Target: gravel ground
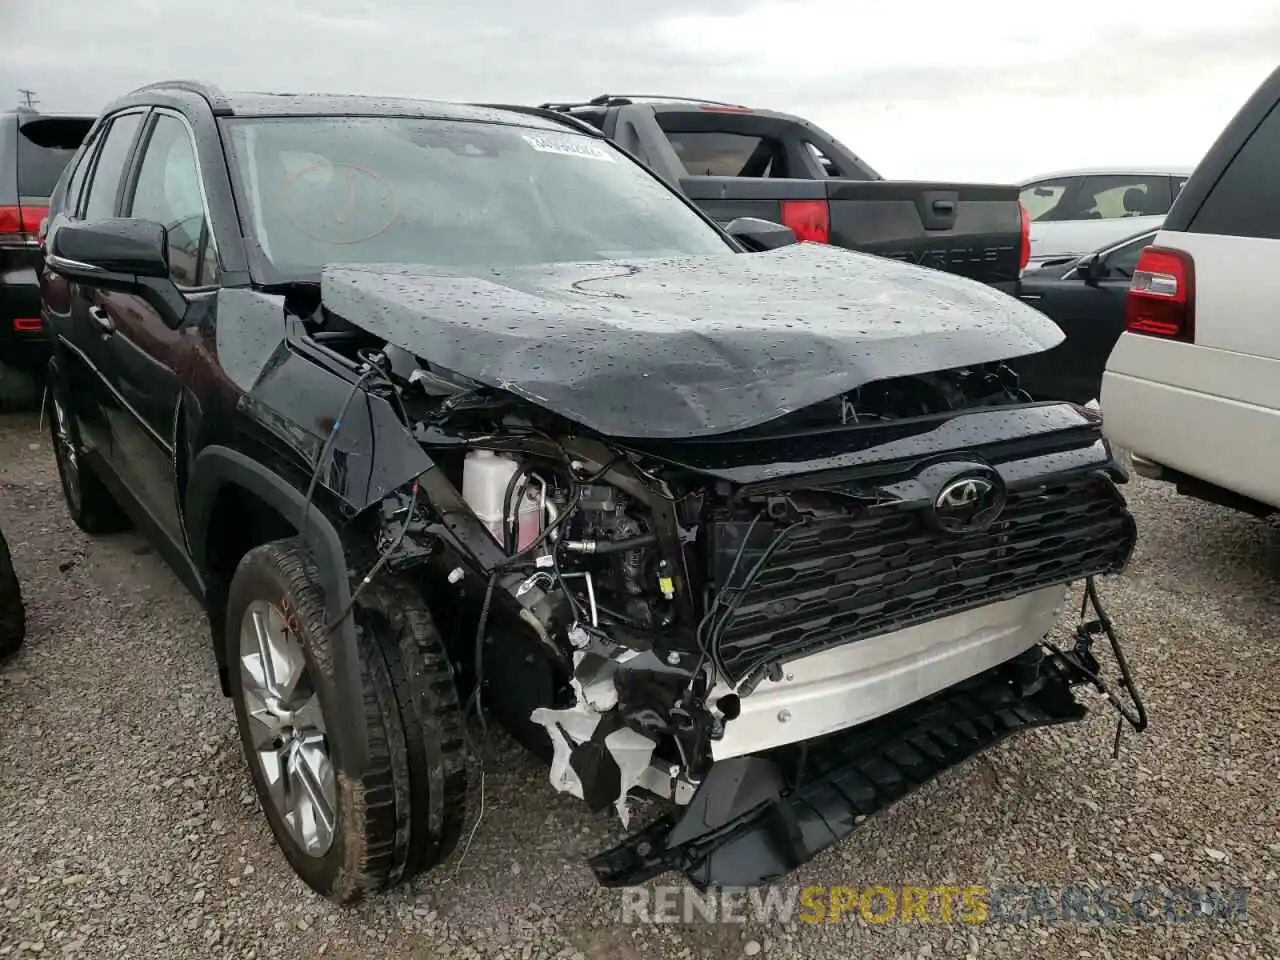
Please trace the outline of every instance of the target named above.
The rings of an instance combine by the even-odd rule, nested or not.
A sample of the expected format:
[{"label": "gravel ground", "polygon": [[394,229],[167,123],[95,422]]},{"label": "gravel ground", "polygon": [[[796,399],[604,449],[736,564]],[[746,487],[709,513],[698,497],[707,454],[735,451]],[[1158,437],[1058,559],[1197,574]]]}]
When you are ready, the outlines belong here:
[{"label": "gravel ground", "polygon": [[0,670],[0,956],[326,958],[327,957],[714,958],[745,956],[825,958],[1017,957],[1064,958],[1280,957],[1280,700],[1275,652],[1280,630],[1280,534],[1269,525],[1177,497],[1141,480],[1128,489],[1144,535],[1132,569],[1104,585],[1104,596],[1124,633],[1153,718],[1147,734],[1127,736],[1121,761],[1110,760],[1113,717],[1100,708],[1084,724],[1026,734],[954,770],[894,807],[790,879],[798,883],[839,885],[1106,884],[1125,894],[1139,886],[1249,888],[1247,919],[1148,923],[867,923],[856,915],[836,924],[620,924],[620,894],[597,888],[582,859],[619,835],[614,821],[550,790],[542,770],[499,735],[487,779],[487,809],[467,854],[410,887],[348,911],[329,907],[296,881],[268,837],[240,755],[231,706],[217,691],[202,613],[155,554],[136,534],[91,540],[74,528],[64,512],[50,450],[32,415],[0,417],[0,519],[22,580],[30,619],[28,645]]}]

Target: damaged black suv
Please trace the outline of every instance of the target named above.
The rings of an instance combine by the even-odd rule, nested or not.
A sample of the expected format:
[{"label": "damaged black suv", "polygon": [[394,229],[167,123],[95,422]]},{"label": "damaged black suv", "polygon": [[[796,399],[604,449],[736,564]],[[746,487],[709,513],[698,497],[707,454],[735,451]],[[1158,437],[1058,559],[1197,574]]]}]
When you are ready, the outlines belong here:
[{"label": "damaged black suv", "polygon": [[462,831],[468,783],[465,710],[478,703],[549,764],[551,785],[630,822],[635,797],[656,794],[669,809],[591,861],[600,882],[619,885],[680,868],[700,884],[756,884],[782,874],[850,832],[857,820],[1012,731],[1082,717],[1070,686],[1092,675],[1087,648],[1043,655],[1041,642],[1062,615],[1068,584],[1122,568],[1136,537],[1097,413],[1067,403],[1032,403],[1002,361],[1057,345],[1058,327],[1011,297],[949,274],[795,240],[786,228],[748,219],[720,228],[626,153],[574,119],[533,109],[310,95],[226,94],[201,84],[174,81],[138,89],[107,107],[56,188],[44,250],[43,312],[54,341],[51,432],[68,511],[91,534],[141,525],[207,610],[215,658],[270,827],[293,868],[314,889],[341,903],[407,879],[447,858]]}]

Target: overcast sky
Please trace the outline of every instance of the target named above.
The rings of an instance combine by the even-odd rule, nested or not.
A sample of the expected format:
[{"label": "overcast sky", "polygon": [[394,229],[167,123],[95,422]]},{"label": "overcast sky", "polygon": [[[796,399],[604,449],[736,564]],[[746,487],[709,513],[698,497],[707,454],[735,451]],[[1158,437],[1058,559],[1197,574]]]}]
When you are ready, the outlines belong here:
[{"label": "overcast sky", "polygon": [[798,112],[832,132],[887,177],[1006,181],[1067,166],[1146,162],[1193,165],[1255,86],[1280,62],[1280,0],[1174,0],[1158,4],[1095,0],[1040,5],[1019,0],[875,0],[647,0],[643,3],[614,0],[222,0],[207,4],[157,0],[0,0],[0,105],[18,101],[18,87],[34,88],[40,110],[95,110],[113,95],[151,80],[179,77],[207,78],[229,89],[316,90],[530,103],[615,92],[681,94]]}]

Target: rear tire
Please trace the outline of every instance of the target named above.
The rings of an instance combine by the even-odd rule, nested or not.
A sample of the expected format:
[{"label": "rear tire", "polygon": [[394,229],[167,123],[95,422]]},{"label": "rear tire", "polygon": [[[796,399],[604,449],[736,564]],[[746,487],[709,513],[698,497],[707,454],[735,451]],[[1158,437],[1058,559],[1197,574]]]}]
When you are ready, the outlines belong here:
[{"label": "rear tire", "polygon": [[[318,573],[296,537],[255,547],[240,562],[229,589],[226,642],[229,680],[244,751],[260,801],[278,845],[297,874],[313,890],[336,903],[349,904],[408,880],[444,860],[454,850],[464,820],[467,784],[466,759],[458,699],[448,662],[432,621],[416,591],[404,585],[369,586],[355,611],[364,698],[360,716],[336,716],[315,676],[333,679],[330,634]],[[349,722],[364,724],[369,770],[359,782],[338,774],[342,764],[324,731]],[[269,676],[261,667],[263,634],[274,669]]]},{"label": "rear tire", "polygon": [[19,582],[16,575],[7,542],[0,531],[0,658],[8,657],[17,651],[25,640],[25,609]]},{"label": "rear tire", "polygon": [[85,459],[77,420],[60,384],[55,365],[50,363],[48,383],[50,437],[68,513],[79,528],[90,535],[109,534],[129,529],[133,524],[128,516]]}]

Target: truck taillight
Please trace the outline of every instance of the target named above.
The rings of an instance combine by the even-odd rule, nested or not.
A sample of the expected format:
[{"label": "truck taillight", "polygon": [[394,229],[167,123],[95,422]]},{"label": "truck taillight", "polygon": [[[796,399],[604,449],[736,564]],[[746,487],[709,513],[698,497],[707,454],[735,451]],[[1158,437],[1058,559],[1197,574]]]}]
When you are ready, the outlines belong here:
[{"label": "truck taillight", "polygon": [[810,241],[829,244],[830,236],[829,211],[827,200],[792,200],[781,202],[781,215],[782,223],[793,231],[799,241]]},{"label": "truck taillight", "polygon": [[41,223],[48,214],[47,207],[7,205],[0,205],[0,240],[6,239],[33,240],[37,237]]},{"label": "truck taillight", "polygon": [[1020,226],[1019,271],[1025,270],[1029,262],[1031,249],[1030,232],[1031,217],[1028,209],[1020,203],[1019,208]]},{"label": "truck taillight", "polygon": [[1184,251],[1150,245],[1142,251],[1135,268],[1127,296],[1126,311],[1126,328],[1129,332],[1190,343],[1194,341],[1195,276],[1193,258]]}]

